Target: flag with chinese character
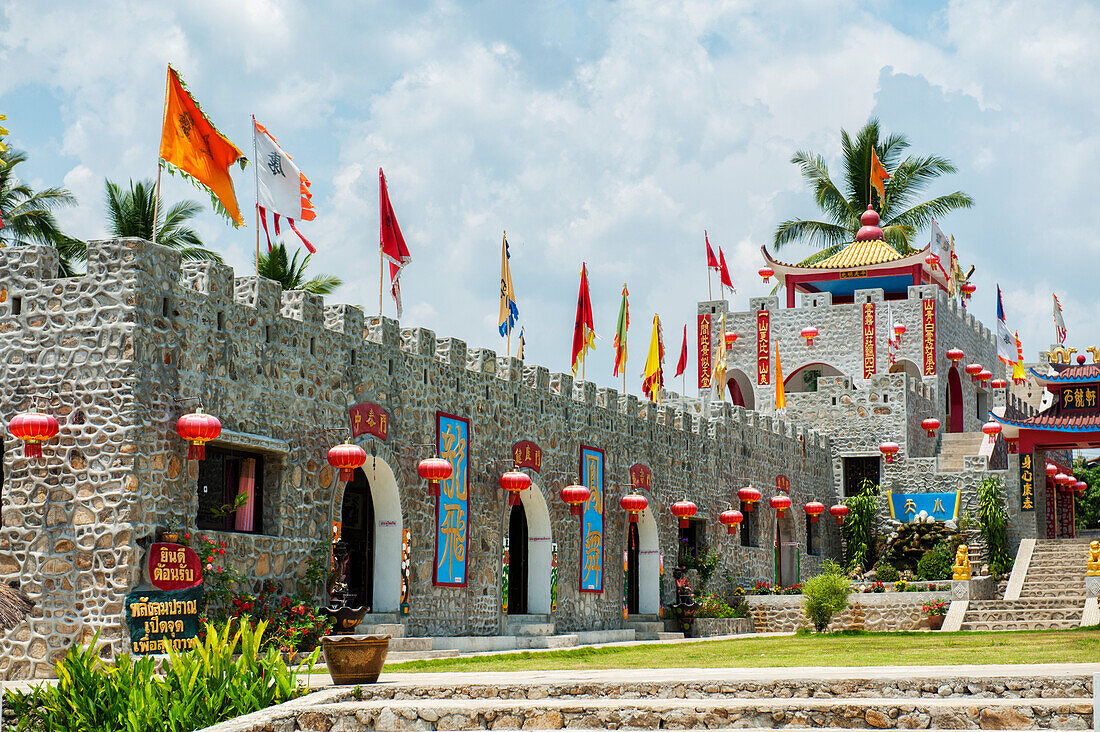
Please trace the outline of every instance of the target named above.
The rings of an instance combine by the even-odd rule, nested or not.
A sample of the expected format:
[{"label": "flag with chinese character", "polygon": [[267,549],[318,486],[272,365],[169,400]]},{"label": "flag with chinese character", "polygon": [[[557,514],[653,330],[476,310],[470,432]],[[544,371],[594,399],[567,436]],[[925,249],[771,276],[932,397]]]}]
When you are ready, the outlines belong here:
[{"label": "flag with chinese character", "polygon": [[159,156],[172,174],[177,172],[210,192],[215,210],[229,218],[235,226],[245,225],[239,210],[229,169],[236,162],[243,169],[248,162],[240,150],[218,131],[198,106],[181,81],[176,71],[168,66],[166,96]]},{"label": "flag with chinese character", "polygon": [[663,386],[663,363],[664,353],[662,332],[659,318],[655,313],[653,321],[653,327],[649,349],[643,375],[642,391],[652,401],[660,403]]},{"label": "flag with chinese character", "polygon": [[519,316],[509,265],[510,254],[505,232],[503,236],[501,268],[499,320],[498,324],[500,335],[504,337],[510,333]]},{"label": "flag with chinese character", "polygon": [[720,246],[719,251],[720,277],[722,285],[730,288],[735,292],[737,291],[734,287],[724,258],[724,254]]},{"label": "flag with chinese character", "polygon": [[1053,314],[1057,339],[1059,344],[1064,344],[1066,339],[1067,331],[1062,315],[1062,307],[1056,295],[1052,293],[1054,302],[1053,309]]},{"label": "flag with chinese character", "polygon": [[952,260],[953,250],[951,241],[942,231],[937,222],[933,220],[931,226],[931,235],[929,251],[937,256],[939,260],[932,272],[937,269],[941,272],[950,289],[958,285],[948,273],[944,266],[952,267]]},{"label": "flag with chinese character", "polygon": [[687,325],[685,324],[684,328],[682,346],[676,370],[675,376],[679,377],[685,372],[688,358],[687,345]]},{"label": "flag with chinese character", "polygon": [[1008,328],[1005,318],[1001,290],[998,283],[997,288],[997,323],[996,327],[997,347],[997,357],[1006,365],[1014,363],[1016,355],[1015,340],[1012,333]]},{"label": "flag with chinese character", "polygon": [[871,168],[870,172],[871,186],[879,193],[880,209],[885,197],[884,181],[889,180],[891,177],[879,160],[873,147],[871,150]]},{"label": "flag with chinese character", "polygon": [[266,234],[269,252],[272,248],[267,221],[268,211],[272,214],[276,236],[280,230],[280,217],[286,218],[289,225],[311,254],[317,251],[295,226],[295,220],[310,221],[316,217],[311,200],[310,181],[301,172],[287,153],[283,151],[269,131],[253,117],[254,148],[256,155],[256,188],[258,217]]},{"label": "flag with chinese character", "polygon": [[719,401],[724,399],[726,384],[726,371],[727,347],[725,321],[725,313],[723,312],[720,318],[719,325],[719,329],[712,370],[712,383],[717,390]]},{"label": "flag with chinese character", "polygon": [[380,244],[383,256],[388,261],[391,281],[391,293],[395,302],[399,319],[403,312],[401,300],[399,279],[402,268],[411,262],[411,256],[402,235],[389,197],[387,185],[382,168],[379,168],[380,219]]},{"label": "flag with chinese character", "polygon": [[583,365],[587,351],[595,348],[595,336],[593,315],[590,298],[586,266],[583,262],[579,290],[571,357],[571,364],[572,372],[575,378],[578,369]]},{"label": "flag with chinese character", "polygon": [[629,319],[628,292],[626,283],[623,284],[622,297],[618,318],[616,331],[613,342],[613,347],[615,351],[614,357],[613,376],[617,376],[625,373],[625,365],[627,361],[627,336],[629,325]]},{"label": "flag with chinese character", "polygon": [[717,271],[720,271],[719,263],[713,252],[713,251],[709,243],[709,237],[705,229],[706,254],[707,256],[707,265],[709,269],[713,269]]},{"label": "flag with chinese character", "polygon": [[778,337],[775,341],[775,406],[776,412],[782,412],[785,408],[785,390],[784,379],[780,360],[779,343]]}]

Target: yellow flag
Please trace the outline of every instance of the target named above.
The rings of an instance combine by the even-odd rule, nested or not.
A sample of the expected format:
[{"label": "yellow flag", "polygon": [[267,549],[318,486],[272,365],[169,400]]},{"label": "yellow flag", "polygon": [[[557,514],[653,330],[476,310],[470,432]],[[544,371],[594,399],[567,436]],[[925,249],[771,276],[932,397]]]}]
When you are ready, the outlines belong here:
[{"label": "yellow flag", "polygon": [[643,376],[643,391],[651,400],[659,404],[661,400],[661,392],[663,388],[663,370],[662,366],[664,351],[659,317],[655,313],[653,321],[653,327],[650,345]]},{"label": "yellow flag", "polygon": [[775,339],[775,408],[777,412],[781,410],[785,409],[785,389],[779,351],[779,339]]},{"label": "yellow flag", "polygon": [[[0,136],[8,135],[8,130],[0,124]],[[7,151],[7,148],[1,139],[0,141],[0,154]],[[3,159],[0,159],[0,168],[6,167],[6,164]],[[0,121],[6,120],[6,115],[0,115]]]}]

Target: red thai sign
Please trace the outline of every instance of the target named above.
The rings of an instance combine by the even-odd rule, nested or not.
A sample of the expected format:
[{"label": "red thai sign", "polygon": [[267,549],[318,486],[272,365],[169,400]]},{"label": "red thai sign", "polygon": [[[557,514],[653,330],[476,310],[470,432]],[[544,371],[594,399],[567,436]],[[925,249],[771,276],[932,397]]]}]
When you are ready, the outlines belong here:
[{"label": "red thai sign", "polygon": [[698,386],[700,390],[710,388],[712,375],[711,357],[712,353],[711,346],[711,315],[701,313],[698,317],[698,326],[697,330],[698,340]]},{"label": "red thai sign", "polygon": [[652,477],[652,472],[650,468],[644,464],[640,463],[636,463],[629,468],[631,484],[632,488],[647,490],[651,489]]},{"label": "red thai sign", "polygon": [[381,441],[386,441],[388,433],[389,415],[380,405],[373,403],[362,403],[354,406],[349,409],[352,437],[365,433],[378,437]]},{"label": "red thai sign", "polygon": [[936,303],[934,299],[924,299],[922,303],[923,351],[923,375],[932,375],[936,374],[936,330],[935,307]]},{"label": "red thai sign", "polygon": [[525,467],[530,468],[536,472],[540,472],[541,468],[542,451],[540,447],[535,443],[529,440],[522,440],[513,445],[512,450],[514,463],[516,467]]},{"label": "red thai sign", "polygon": [[788,477],[784,475],[778,475],[775,480],[777,491],[783,492],[789,494],[790,490],[790,481]]},{"label": "red thai sign", "polygon": [[872,378],[876,372],[876,338],[875,315],[875,304],[870,302],[864,304],[862,310],[863,358],[863,378]]},{"label": "red thai sign", "polygon": [[150,580],[156,588],[167,591],[182,590],[202,584],[202,570],[199,556],[190,548],[181,544],[169,543],[152,543],[148,553],[148,571]]},{"label": "red thai sign", "polygon": [[757,313],[757,384],[766,385],[770,384],[770,311],[762,310]]}]

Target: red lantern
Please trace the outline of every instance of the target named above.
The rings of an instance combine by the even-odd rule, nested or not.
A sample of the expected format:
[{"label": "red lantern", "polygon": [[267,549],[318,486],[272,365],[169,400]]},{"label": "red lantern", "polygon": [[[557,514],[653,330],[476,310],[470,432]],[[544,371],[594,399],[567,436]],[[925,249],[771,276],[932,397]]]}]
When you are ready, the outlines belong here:
[{"label": "red lantern", "polygon": [[697,513],[697,506],[693,502],[684,500],[672,504],[671,511],[679,520],[679,528],[687,528],[689,525],[689,518]]},{"label": "red lantern", "polygon": [[440,482],[450,477],[453,471],[452,466],[450,462],[439,457],[431,457],[420,461],[417,467],[418,473],[421,478],[429,482],[429,495],[437,498],[440,494]]},{"label": "red lantern", "polygon": [[503,473],[500,479],[501,488],[508,493],[508,504],[513,506],[521,504],[520,493],[530,487],[531,483],[531,478],[526,474],[514,468],[513,470]]},{"label": "red lantern", "polygon": [[941,425],[940,420],[933,418],[929,418],[922,421],[921,425],[927,432],[929,437],[933,437]]},{"label": "red lantern", "polygon": [[719,515],[719,522],[727,526],[727,534],[735,534],[737,529],[737,525],[743,521],[743,515],[740,511],[734,510],[726,510]]},{"label": "red lantern", "polygon": [[1002,389],[1007,387],[1007,380],[999,378],[997,379],[993,379],[990,383],[990,387],[996,389]]},{"label": "red lantern", "polygon": [[976,290],[976,286],[972,283],[968,282],[964,282],[960,287],[961,292],[962,292],[965,299],[969,300]]},{"label": "red lantern", "polygon": [[738,498],[744,505],[745,512],[753,512],[753,504],[761,499],[761,494],[759,490],[751,487],[745,487],[738,490]]},{"label": "red lantern", "polygon": [[216,417],[203,412],[200,406],[194,413],[184,414],[177,420],[176,430],[180,437],[190,443],[187,459],[204,460],[205,456],[205,443],[217,438],[221,431],[221,423]]},{"label": "red lantern", "polygon": [[1074,482],[1073,478],[1059,471],[1054,477],[1054,481],[1058,486],[1063,487],[1073,482]]},{"label": "red lantern", "polygon": [[810,516],[810,522],[815,524],[818,520],[820,515],[825,511],[825,507],[822,503],[814,501],[805,504],[804,509],[805,513]]},{"label": "red lantern", "polygon": [[725,340],[727,348],[732,346],[737,340],[739,336],[736,332],[726,332],[725,335]]},{"label": "red lantern", "polygon": [[784,511],[790,508],[791,504],[791,499],[785,495],[773,496],[769,501],[770,506],[777,511],[777,516],[781,518],[784,514]]},{"label": "red lantern", "polygon": [[1059,472],[1057,466],[1051,463],[1046,463],[1045,468],[1045,472],[1048,478],[1052,478]]},{"label": "red lantern", "polygon": [[24,441],[24,457],[31,458],[42,458],[41,443],[57,435],[59,429],[59,425],[56,419],[49,415],[37,412],[19,413],[9,423],[8,427],[11,434],[18,439]]},{"label": "red lantern", "polygon": [[769,266],[764,266],[758,270],[758,274],[762,277],[763,283],[768,284],[770,277],[774,275],[774,270]]},{"label": "red lantern", "polygon": [[977,378],[983,385],[992,378],[992,374],[989,370],[983,369],[978,373]]},{"label": "red lantern", "polygon": [[893,463],[894,457],[899,452],[900,446],[896,443],[891,441],[887,441],[880,444],[879,449],[884,457],[884,461],[887,465]]},{"label": "red lantern", "polygon": [[936,269],[940,262],[940,258],[935,253],[930,253],[925,257],[925,261],[930,269]]},{"label": "red lantern", "polygon": [[620,505],[623,510],[629,512],[629,523],[637,523],[639,514],[647,508],[648,502],[644,496],[637,494],[627,494],[622,497],[620,501]]},{"label": "red lantern", "polygon": [[1084,481],[1076,481],[1074,488],[1078,494],[1083,495],[1086,490],[1088,486]]},{"label": "red lantern", "polygon": [[572,515],[580,516],[582,512],[582,506],[590,498],[590,492],[588,488],[580,485],[571,485],[563,488],[560,493],[560,497],[562,501],[570,505],[570,511]]},{"label": "red lantern", "polygon": [[955,348],[947,350],[946,355],[952,362],[956,364],[965,357],[965,353],[961,349]]},{"label": "red lantern", "polygon": [[902,336],[906,331],[906,326],[901,323],[895,323],[893,327],[894,332],[896,337],[899,344]]},{"label": "red lantern", "polygon": [[328,452],[327,457],[329,463],[335,468],[339,469],[339,480],[346,483],[354,479],[354,470],[362,466],[366,459],[366,452],[362,447],[349,443],[334,445]]},{"label": "red lantern", "polygon": [[981,364],[975,363],[970,363],[964,369],[967,374],[971,376],[973,382],[978,382],[978,375],[982,372],[983,368]]},{"label": "red lantern", "polygon": [[809,326],[802,329],[800,333],[801,335],[806,341],[807,346],[813,346],[813,340],[818,334],[818,328],[811,326]]},{"label": "red lantern", "polygon": [[982,428],[983,433],[994,438],[1002,432],[1002,427],[998,422],[992,421],[984,424]]},{"label": "red lantern", "polygon": [[829,510],[830,515],[836,519],[837,526],[841,526],[845,518],[849,513],[849,508],[841,503],[830,507]]}]

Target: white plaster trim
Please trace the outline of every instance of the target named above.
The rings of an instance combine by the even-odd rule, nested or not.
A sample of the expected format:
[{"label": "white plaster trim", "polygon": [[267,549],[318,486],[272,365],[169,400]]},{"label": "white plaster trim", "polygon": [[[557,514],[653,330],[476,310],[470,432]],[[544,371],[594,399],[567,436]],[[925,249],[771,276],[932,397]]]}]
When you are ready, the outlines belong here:
[{"label": "white plaster trim", "polygon": [[969,604],[969,600],[954,600],[949,604],[948,612],[941,627],[941,631],[946,632],[953,632],[961,630],[962,623]]},{"label": "white plaster trim", "polygon": [[1088,597],[1085,601],[1080,627],[1083,627],[1100,624],[1100,605],[1096,597]]},{"label": "white plaster trim", "polygon": [[1019,600],[1036,542],[1036,539],[1023,539],[1020,544],[1003,600]]},{"label": "white plaster trim", "polygon": [[226,446],[232,448],[255,450],[272,454],[285,456],[289,454],[290,447],[288,442],[257,434],[238,432],[223,429],[217,438],[209,443],[216,446]]}]

